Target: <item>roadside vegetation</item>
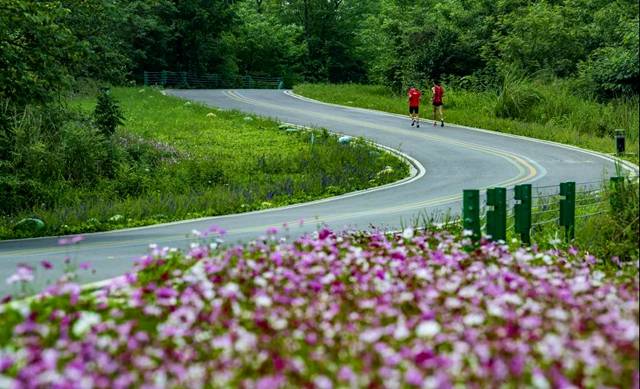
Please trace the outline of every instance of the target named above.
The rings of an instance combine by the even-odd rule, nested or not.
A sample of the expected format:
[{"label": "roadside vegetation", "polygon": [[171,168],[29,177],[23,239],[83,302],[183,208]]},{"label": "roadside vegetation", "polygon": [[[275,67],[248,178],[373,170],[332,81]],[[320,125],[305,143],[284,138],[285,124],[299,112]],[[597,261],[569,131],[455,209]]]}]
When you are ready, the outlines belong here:
[{"label": "roadside vegetation", "polygon": [[[109,93],[101,93],[97,111],[95,95],[73,98],[64,110],[53,115],[50,111],[28,108],[9,117],[9,128],[13,140],[10,157],[4,161],[4,169],[10,173],[0,178],[3,196],[0,221],[0,238],[71,234],[145,225],[182,219],[250,211],[311,200],[392,182],[408,175],[408,166],[397,157],[379,150],[362,140],[354,140],[349,144],[343,144],[325,130],[304,131],[283,126],[274,121],[235,112],[227,112],[163,95],[160,90],[149,88],[117,88]],[[27,219],[38,219],[44,221],[44,228],[29,224]]]},{"label": "roadside vegetation", "polygon": [[[606,153],[616,153],[614,137],[616,129],[623,129],[626,136],[626,158],[638,164],[640,121],[637,96],[611,100],[605,103],[580,97],[572,93],[569,83],[561,80],[526,80],[506,76],[501,85],[494,90],[479,91],[470,89],[466,79],[450,78],[448,83],[442,84],[445,88],[444,109],[446,122],[559,142]],[[407,115],[407,99],[404,94],[394,93],[389,87],[357,84],[299,84],[294,87],[294,92],[304,96],[331,103],[378,110]],[[423,92],[421,119],[433,118],[431,107],[431,85],[418,85]]]}]

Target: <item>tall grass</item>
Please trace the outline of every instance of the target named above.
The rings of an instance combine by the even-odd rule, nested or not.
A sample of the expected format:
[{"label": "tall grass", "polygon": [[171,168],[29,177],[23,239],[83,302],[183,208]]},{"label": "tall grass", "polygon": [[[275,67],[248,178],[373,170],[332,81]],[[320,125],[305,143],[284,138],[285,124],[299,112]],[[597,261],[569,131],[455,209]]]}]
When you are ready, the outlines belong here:
[{"label": "tall grass", "polygon": [[[615,153],[613,134],[615,129],[625,129],[627,141],[628,160],[638,163],[638,143],[640,130],[638,105],[640,101],[637,96],[603,103],[577,96],[572,91],[570,82],[559,80],[532,81],[510,74],[498,91],[472,91],[445,85],[445,121],[453,123],[559,142],[607,153]],[[407,113],[406,96],[394,94],[389,88],[381,86],[350,84],[333,85],[329,84],[301,84],[294,87],[295,92],[308,97],[328,102],[403,114]],[[430,120],[430,87],[423,86],[425,108],[421,116]]]}]

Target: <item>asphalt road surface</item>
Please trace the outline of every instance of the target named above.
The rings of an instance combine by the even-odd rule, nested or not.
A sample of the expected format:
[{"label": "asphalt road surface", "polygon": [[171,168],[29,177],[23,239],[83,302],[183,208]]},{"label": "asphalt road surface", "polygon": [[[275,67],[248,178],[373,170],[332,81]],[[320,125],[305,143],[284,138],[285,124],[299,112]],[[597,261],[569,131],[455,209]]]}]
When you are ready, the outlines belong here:
[{"label": "asphalt road surface", "polygon": [[[224,109],[237,109],[248,113],[271,117],[289,123],[307,126],[324,127],[332,131],[354,136],[362,136],[405,154],[412,164],[412,176],[400,182],[382,187],[309,203],[262,211],[185,221],[153,226],[85,235],[85,240],[74,246],[59,246],[57,237],[8,241],[0,242],[0,297],[14,290],[3,281],[15,271],[17,263],[26,263],[37,267],[43,259],[51,260],[59,270],[65,257],[70,256],[77,262],[90,262],[94,271],[81,272],[81,282],[92,282],[121,275],[130,270],[134,260],[147,252],[149,243],[185,249],[192,240],[191,230],[203,231],[215,224],[227,229],[226,242],[249,241],[264,235],[268,227],[288,224],[291,238],[314,230],[323,223],[335,230],[376,227],[396,229],[424,214],[459,214],[462,189],[481,189],[498,186],[509,187],[523,183],[532,183],[536,186],[554,186],[564,181],[596,182],[615,173],[614,160],[604,155],[552,143],[452,125],[434,127],[426,121],[419,129],[410,126],[410,120],[403,116],[321,103],[280,90],[169,90],[170,94]],[[40,280],[55,279],[55,272]]]}]

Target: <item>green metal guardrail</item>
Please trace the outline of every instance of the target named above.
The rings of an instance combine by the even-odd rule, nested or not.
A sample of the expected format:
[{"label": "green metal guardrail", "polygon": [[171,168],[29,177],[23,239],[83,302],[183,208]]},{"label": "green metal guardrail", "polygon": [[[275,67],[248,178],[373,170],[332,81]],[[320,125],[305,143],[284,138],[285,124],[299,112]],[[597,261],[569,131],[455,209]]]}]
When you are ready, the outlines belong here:
[{"label": "green metal guardrail", "polygon": [[143,81],[145,86],[157,85],[165,87],[169,87],[191,89],[226,89],[230,88],[247,89],[284,89],[284,82],[282,77],[271,77],[244,75],[245,76],[223,76],[216,74],[195,74],[187,72],[175,72],[169,71],[151,72],[145,71],[143,75]]},{"label": "green metal guardrail", "polygon": [[[567,242],[575,238],[576,219],[592,216],[606,211],[601,211],[576,217],[576,208],[587,209],[603,205],[605,200],[596,194],[602,190],[601,186],[595,189],[589,187],[589,185],[598,184],[603,185],[604,181],[586,183],[564,182],[559,185],[536,187],[539,192],[536,196],[532,196],[532,184],[518,185],[509,190],[505,188],[487,188],[486,204],[488,208],[486,212],[486,238],[496,241],[506,241],[507,231],[511,229],[519,236],[522,243],[527,245],[531,243],[531,234],[533,229],[546,224],[555,223],[560,227],[564,227],[564,237]],[[469,234],[473,242],[478,242],[482,235],[480,196],[480,191],[476,189],[465,189],[463,193],[463,227]],[[620,198],[622,191],[617,190],[625,185],[625,177],[610,177],[609,184],[611,189],[609,197],[611,208],[615,211],[620,211],[624,199]],[[508,228],[508,212],[509,202],[507,198],[507,192],[513,192],[513,210],[512,214],[513,224]],[[577,193],[576,185],[584,185],[585,189]],[[533,199],[538,202],[535,212],[533,210]],[[576,194],[592,196],[579,198]]]}]

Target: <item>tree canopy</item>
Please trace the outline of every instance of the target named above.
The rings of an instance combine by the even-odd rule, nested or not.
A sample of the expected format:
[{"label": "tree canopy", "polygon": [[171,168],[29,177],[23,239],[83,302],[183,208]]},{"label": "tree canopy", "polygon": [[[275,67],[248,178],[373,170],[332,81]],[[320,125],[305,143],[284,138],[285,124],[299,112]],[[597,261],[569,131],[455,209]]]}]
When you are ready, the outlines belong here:
[{"label": "tree canopy", "polygon": [[0,97],[16,104],[49,101],[74,78],[92,78],[117,84],[140,78],[143,71],[171,70],[230,75],[250,74],[284,76],[288,79],[327,82],[368,82],[385,84],[399,90],[410,83],[450,77],[464,77],[483,87],[495,84],[498,76],[508,69],[531,75],[541,74],[574,79],[583,90],[605,98],[638,93],[639,76],[638,53],[638,2],[629,0],[446,0],[216,0],[212,1],[192,0],[0,0]]}]

